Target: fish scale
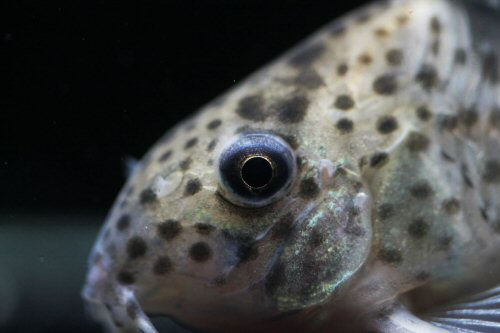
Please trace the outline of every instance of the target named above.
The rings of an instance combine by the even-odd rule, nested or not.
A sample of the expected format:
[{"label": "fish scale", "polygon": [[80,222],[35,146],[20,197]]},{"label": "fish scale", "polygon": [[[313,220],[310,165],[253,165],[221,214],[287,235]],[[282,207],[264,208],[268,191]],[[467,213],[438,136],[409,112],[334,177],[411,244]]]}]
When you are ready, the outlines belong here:
[{"label": "fish scale", "polygon": [[[445,307],[464,296],[483,291],[500,284],[500,218],[498,188],[500,184],[499,131],[500,116],[498,10],[484,3],[436,0],[377,2],[335,21],[168,132],[153,146],[134,170],[111,211],[95,245],[83,296],[102,319],[116,332],[156,332],[145,313],[169,315],[195,328],[224,332],[286,331],[295,332],[356,332],[368,329],[379,332],[442,332],[452,325],[483,333],[500,326],[500,308],[489,309],[489,317],[471,321],[480,312],[462,311],[464,318],[446,318],[455,313]],[[258,161],[256,173],[271,175],[253,185],[243,166],[250,160]],[[481,295],[488,305],[496,299],[494,292]],[[442,313],[426,322],[429,313]]]}]

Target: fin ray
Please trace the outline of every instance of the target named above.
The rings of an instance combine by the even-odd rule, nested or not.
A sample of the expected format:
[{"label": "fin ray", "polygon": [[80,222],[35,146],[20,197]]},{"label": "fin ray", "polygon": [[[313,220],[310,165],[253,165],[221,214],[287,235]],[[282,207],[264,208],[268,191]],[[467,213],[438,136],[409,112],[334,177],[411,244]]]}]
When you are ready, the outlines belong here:
[{"label": "fin ray", "polygon": [[429,314],[428,319],[431,323],[437,326],[454,332],[477,333],[491,333],[500,331],[500,287],[496,287],[485,292],[475,295],[466,299],[461,303],[457,303],[437,310]]}]

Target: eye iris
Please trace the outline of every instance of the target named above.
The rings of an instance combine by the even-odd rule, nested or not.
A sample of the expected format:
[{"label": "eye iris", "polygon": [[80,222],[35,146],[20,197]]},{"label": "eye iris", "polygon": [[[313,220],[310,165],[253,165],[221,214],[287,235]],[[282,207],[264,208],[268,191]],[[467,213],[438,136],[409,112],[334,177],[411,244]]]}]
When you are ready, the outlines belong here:
[{"label": "eye iris", "polygon": [[247,159],[243,164],[241,170],[241,175],[242,179],[249,187],[257,189],[265,186],[269,184],[272,179],[273,175],[273,166],[269,160],[261,156],[254,156]]}]

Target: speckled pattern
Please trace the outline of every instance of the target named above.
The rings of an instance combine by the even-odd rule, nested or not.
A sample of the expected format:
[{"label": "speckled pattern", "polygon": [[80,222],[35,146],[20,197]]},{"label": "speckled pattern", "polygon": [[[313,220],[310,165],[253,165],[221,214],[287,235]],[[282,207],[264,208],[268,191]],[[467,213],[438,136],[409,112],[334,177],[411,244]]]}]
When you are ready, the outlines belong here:
[{"label": "speckled pattern", "polygon": [[[113,329],[120,332],[155,332],[145,313],[170,315],[193,327],[223,332],[285,331],[290,332],[330,332],[332,328],[355,332],[354,314],[375,312],[396,300],[419,313],[438,304],[500,283],[500,144],[500,81],[498,24],[500,14],[491,11],[488,16],[473,5],[437,0],[382,1],[340,18],[173,129],[148,152],[120,194],[100,234],[91,257],[84,297]],[[238,137],[254,131],[272,134],[287,143],[295,153],[297,173],[290,188],[276,201],[265,207],[247,208],[235,205],[221,193],[217,169],[221,153]],[[374,327],[380,331],[400,332],[397,328]]]}]

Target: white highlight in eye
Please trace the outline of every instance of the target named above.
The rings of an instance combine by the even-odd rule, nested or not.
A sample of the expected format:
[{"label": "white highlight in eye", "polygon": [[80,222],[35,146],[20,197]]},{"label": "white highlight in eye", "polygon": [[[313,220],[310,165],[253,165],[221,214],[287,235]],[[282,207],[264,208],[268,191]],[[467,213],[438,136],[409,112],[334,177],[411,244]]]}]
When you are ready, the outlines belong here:
[{"label": "white highlight in eye", "polygon": [[156,194],[157,198],[165,197],[173,193],[180,185],[183,177],[183,172],[177,171],[170,174],[165,177],[158,175],[154,178],[152,183],[151,190]]}]

